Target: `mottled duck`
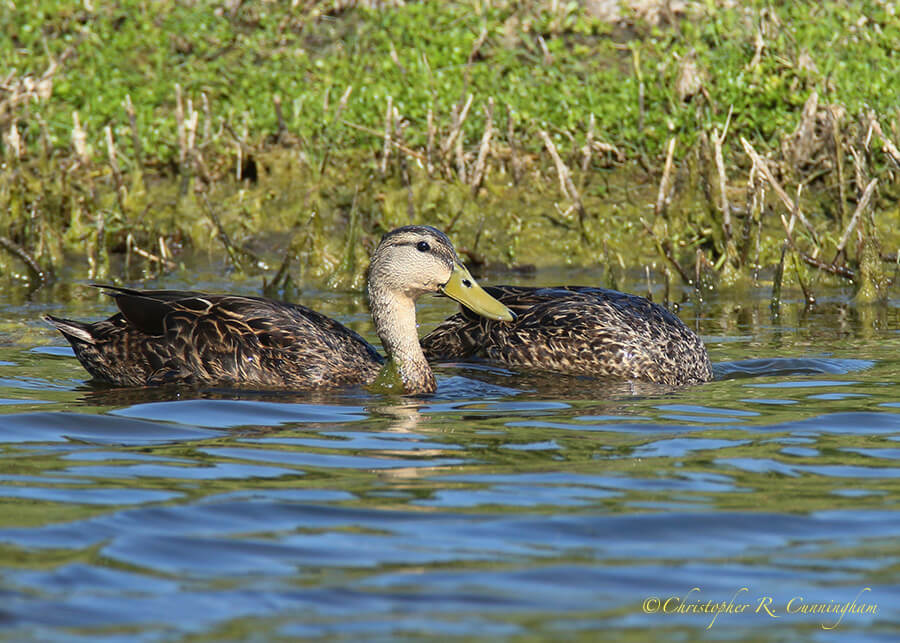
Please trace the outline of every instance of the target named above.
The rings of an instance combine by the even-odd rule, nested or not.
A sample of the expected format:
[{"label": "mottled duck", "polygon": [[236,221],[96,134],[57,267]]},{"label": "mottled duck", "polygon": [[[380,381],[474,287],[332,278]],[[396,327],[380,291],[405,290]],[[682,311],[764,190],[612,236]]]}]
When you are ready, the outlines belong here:
[{"label": "mottled duck", "polygon": [[415,316],[415,300],[423,294],[441,292],[476,312],[497,320],[511,320],[514,314],[482,290],[462,264],[450,241],[442,232],[427,226],[406,226],[385,234],[372,257],[368,274],[368,294],[375,327],[389,358],[384,358],[356,332],[307,307],[257,297],[164,290],[143,291],[109,286],[99,286],[113,297],[120,312],[103,321],[87,323],[45,316],[70,342],[79,361],[94,378],[119,386],[140,386],[173,383],[275,388],[300,390],[361,385],[373,382],[384,368],[397,372],[405,394],[432,393],[436,388],[435,377],[420,347]]},{"label": "mottled duck", "polygon": [[477,316],[463,304],[462,310],[445,321],[420,341],[428,360],[462,360],[478,358],[520,369],[535,369],[578,375],[648,381],[674,386],[704,382],[712,378],[711,366],[704,344],[679,318],[665,308],[642,297],[602,288],[565,286],[540,288],[512,286],[486,286],[485,291],[517,314],[514,322],[498,323]]}]

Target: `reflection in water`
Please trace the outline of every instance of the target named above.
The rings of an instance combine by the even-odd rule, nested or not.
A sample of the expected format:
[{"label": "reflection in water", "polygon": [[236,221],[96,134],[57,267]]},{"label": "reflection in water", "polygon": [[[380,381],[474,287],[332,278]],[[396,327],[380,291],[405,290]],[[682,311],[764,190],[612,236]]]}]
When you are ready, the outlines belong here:
[{"label": "reflection in water", "polygon": [[371,411],[374,416],[387,418],[392,421],[385,429],[390,432],[404,434],[413,433],[416,429],[422,417],[419,411],[422,402],[417,401],[407,400],[396,404],[372,407]]},{"label": "reflection in water", "polygon": [[476,380],[499,388],[520,393],[540,395],[545,398],[566,399],[572,398],[581,399],[589,398],[597,399],[661,395],[679,390],[679,388],[651,382],[616,380],[555,373],[522,371],[514,372],[475,362],[440,364],[444,372],[457,372],[472,380]]},{"label": "reflection in water", "polygon": [[[767,302],[707,302],[700,315],[688,304],[680,312],[708,339],[717,380],[680,389],[539,373],[518,373],[481,363],[440,364],[438,394],[420,398],[374,396],[363,390],[304,393],[211,389],[109,389],[90,385],[70,354],[50,350],[33,337],[0,349],[0,567],[4,580],[2,613],[4,640],[262,640],[522,637],[538,639],[629,638],[639,629],[655,640],[717,640],[726,626],[729,638],[753,641],[777,625],[781,638],[797,640],[822,631],[822,615],[785,614],[785,604],[794,596],[824,603],[850,601],[866,586],[878,614],[845,614],[838,635],[852,640],[897,629],[900,600],[892,566],[900,553],[900,520],[895,505],[900,489],[900,372],[896,309],[825,303],[809,311],[786,303],[774,323]],[[695,586],[702,600],[728,601],[741,586],[781,609],[777,622],[750,614],[721,614],[711,630],[707,614],[653,614],[641,607],[647,597],[683,596]],[[332,296],[318,307],[372,334],[358,302]],[[448,312],[441,302],[423,305],[423,325],[433,324]]]},{"label": "reflection in water", "polygon": [[875,362],[871,360],[820,358],[771,358],[767,359],[759,359],[739,360],[714,364],[714,371],[717,379],[731,379],[752,377],[809,375],[844,374],[873,367]]}]

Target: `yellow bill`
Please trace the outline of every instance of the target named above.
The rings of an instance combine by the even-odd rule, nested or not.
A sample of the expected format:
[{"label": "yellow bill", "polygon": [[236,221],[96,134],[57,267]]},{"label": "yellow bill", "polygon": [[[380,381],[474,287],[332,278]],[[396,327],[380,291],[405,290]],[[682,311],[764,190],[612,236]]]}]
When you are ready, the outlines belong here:
[{"label": "yellow bill", "polygon": [[460,303],[477,314],[489,319],[504,321],[511,321],[515,320],[515,314],[508,308],[481,288],[462,264],[456,264],[450,279],[441,289],[443,293]]}]

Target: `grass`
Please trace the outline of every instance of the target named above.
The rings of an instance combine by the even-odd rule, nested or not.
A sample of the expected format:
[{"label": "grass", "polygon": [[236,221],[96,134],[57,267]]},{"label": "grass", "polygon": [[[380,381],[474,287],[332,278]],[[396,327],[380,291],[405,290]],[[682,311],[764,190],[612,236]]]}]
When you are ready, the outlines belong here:
[{"label": "grass", "polygon": [[[646,263],[698,285],[759,280],[760,269],[787,260],[786,280],[850,279],[864,300],[882,298],[891,280],[883,259],[896,259],[900,85],[894,82],[892,56],[900,36],[900,19],[886,2],[762,3],[691,3],[687,12],[656,25],[631,12],[613,26],[573,2],[423,2],[373,9],[362,3],[336,10],[334,2],[307,2],[301,9],[278,3],[139,2],[73,3],[39,0],[18,11],[0,12],[0,29],[15,36],[0,41],[0,121],[5,168],[0,178],[0,271],[9,278],[37,281],[58,271],[69,252],[90,276],[131,279],[177,268],[180,248],[213,249],[243,271],[274,272],[278,265],[337,287],[358,288],[370,246],[385,229],[415,220],[447,229],[473,262],[508,265],[573,263],[618,268]],[[863,212],[853,217],[871,179],[878,180]],[[349,248],[347,226],[359,241]]]}]

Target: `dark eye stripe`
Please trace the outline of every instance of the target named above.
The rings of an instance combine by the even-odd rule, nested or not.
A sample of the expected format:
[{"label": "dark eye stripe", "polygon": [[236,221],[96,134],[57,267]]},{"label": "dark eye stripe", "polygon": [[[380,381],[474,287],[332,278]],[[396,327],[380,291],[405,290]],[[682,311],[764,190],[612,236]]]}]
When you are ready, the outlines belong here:
[{"label": "dark eye stripe", "polygon": [[391,245],[395,247],[410,246],[415,247],[418,251],[429,254],[444,261],[452,269],[455,264],[460,263],[459,259],[451,249],[444,245],[438,239],[433,242],[422,240],[416,241],[408,240],[394,242]]}]

